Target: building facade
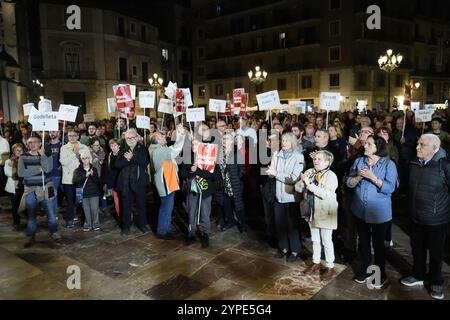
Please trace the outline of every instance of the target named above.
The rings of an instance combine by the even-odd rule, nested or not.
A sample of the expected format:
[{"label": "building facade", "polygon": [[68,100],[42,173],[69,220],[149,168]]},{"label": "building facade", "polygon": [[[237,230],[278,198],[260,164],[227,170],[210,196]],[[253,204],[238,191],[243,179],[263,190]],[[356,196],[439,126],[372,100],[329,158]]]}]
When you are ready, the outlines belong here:
[{"label": "building facade", "polygon": [[[426,1],[346,0],[245,0],[241,1],[221,0],[193,0],[193,38],[194,104],[207,106],[209,98],[225,99],[233,88],[244,87],[250,94],[250,106],[256,104],[255,85],[248,80],[247,72],[258,65],[269,73],[260,91],[278,90],[283,104],[291,100],[309,101],[318,106],[320,92],[340,92],[342,97],[341,109],[353,109],[357,100],[368,100],[369,107],[384,107],[387,101],[387,74],[378,67],[377,59],[389,49],[402,54],[404,58],[399,68],[390,75],[391,93],[391,106],[395,96],[403,96],[405,83],[421,82],[421,86],[413,92],[413,100],[425,103],[443,103],[450,95],[450,2],[443,0]],[[369,16],[366,11],[369,6],[375,4],[381,8],[381,30],[369,30],[365,24]]]}]

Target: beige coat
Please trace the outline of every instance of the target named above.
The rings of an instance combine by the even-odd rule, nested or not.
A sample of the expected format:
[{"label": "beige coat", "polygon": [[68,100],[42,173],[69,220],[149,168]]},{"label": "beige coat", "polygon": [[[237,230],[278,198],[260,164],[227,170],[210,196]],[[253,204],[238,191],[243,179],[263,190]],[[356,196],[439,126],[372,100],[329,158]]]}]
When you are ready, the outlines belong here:
[{"label": "beige coat", "polygon": [[13,177],[13,172],[12,163],[11,159],[7,159],[5,163],[4,172],[7,177],[7,182],[5,186],[5,191],[12,194],[15,194],[17,185],[18,185],[18,180],[14,180]]},{"label": "beige coat", "polygon": [[[60,162],[62,166],[62,184],[73,184],[73,180],[74,172],[80,165],[80,161],[79,159],[72,150],[72,144],[68,143],[61,147],[60,156]],[[90,151],[88,147],[78,142],[79,154],[86,152],[90,154]]]},{"label": "beige coat", "polygon": [[[321,179],[318,186],[311,184],[306,188],[314,194],[314,213],[312,219],[309,223],[312,228],[320,228],[336,230],[337,228],[337,219],[338,203],[336,197],[336,190],[338,186],[338,180],[336,174],[330,170],[328,170]],[[303,192],[305,187],[303,181],[298,181],[295,186],[297,192]],[[313,176],[316,170],[312,169],[309,169],[304,173],[308,176]],[[304,194],[306,200],[306,193],[305,195]]]}]

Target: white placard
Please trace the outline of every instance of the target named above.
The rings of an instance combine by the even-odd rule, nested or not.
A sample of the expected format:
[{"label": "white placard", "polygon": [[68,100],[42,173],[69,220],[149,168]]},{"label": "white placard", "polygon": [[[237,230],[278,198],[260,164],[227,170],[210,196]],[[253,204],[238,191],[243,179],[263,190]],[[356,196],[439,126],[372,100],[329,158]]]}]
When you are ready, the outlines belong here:
[{"label": "white placard", "polygon": [[306,101],[289,101],[289,106],[292,108],[299,108],[301,113],[305,113],[306,109]]},{"label": "white placard", "polygon": [[32,131],[59,131],[58,112],[43,112],[37,111],[39,112],[32,112],[29,117],[29,121],[32,125]]},{"label": "white placard", "polygon": [[177,84],[170,81],[169,82],[169,83],[165,90],[165,94],[168,98],[172,99],[175,99],[176,90],[177,88]]},{"label": "white placard", "polygon": [[411,102],[411,111],[415,112],[419,110],[420,108],[420,102]]},{"label": "white placard", "polygon": [[191,96],[190,89],[188,88],[183,88],[185,89],[180,89],[183,91],[184,95],[184,102],[187,108],[191,106],[193,106],[192,98]]},{"label": "white placard", "polygon": [[78,107],[71,105],[69,105],[61,104],[59,110],[58,115],[58,119],[61,120],[71,122],[76,122],[76,119],[78,111]]},{"label": "white placard", "polygon": [[131,96],[134,101],[136,98],[136,86],[134,85],[130,85]]},{"label": "white placard", "polygon": [[273,90],[275,91],[271,91],[256,95],[258,103],[259,109],[260,110],[271,110],[271,109],[279,107],[281,105],[278,92],[277,90]]},{"label": "white placard", "polygon": [[216,112],[225,113],[226,105],[226,100],[213,99],[209,99],[209,110],[212,112]]},{"label": "white placard", "polygon": [[359,113],[361,113],[365,110],[363,109],[367,109],[368,102],[366,101],[368,100],[357,100],[357,109]]},{"label": "white placard", "polygon": [[136,118],[136,126],[137,128],[146,129],[150,130],[150,118],[146,116],[137,115]]},{"label": "white placard", "polygon": [[158,112],[160,112],[168,114],[173,114],[173,105],[172,100],[168,99],[160,99],[158,106]]},{"label": "white placard", "polygon": [[109,113],[113,113],[118,112],[117,109],[117,103],[115,98],[107,98],[108,111]]},{"label": "white placard", "polygon": [[141,108],[152,108],[153,110],[155,103],[155,92],[153,91],[140,91],[139,94],[139,104]]},{"label": "white placard", "polygon": [[339,111],[340,107],[340,93],[324,92],[323,91],[320,95],[320,109],[322,110],[335,111]]},{"label": "white placard", "polygon": [[45,99],[41,99],[38,104],[38,108],[39,112],[52,112],[52,104],[51,100]]},{"label": "white placard", "polygon": [[83,115],[84,119],[84,122],[95,122],[96,118],[95,119],[95,114],[85,114]]},{"label": "white placard", "polygon": [[186,114],[186,121],[189,122],[200,122],[205,120],[205,109],[201,107],[199,108],[188,108]]},{"label": "white placard", "polygon": [[24,116],[29,116],[30,114],[31,109],[34,108],[34,103],[26,103],[28,104],[24,104],[23,107]]},{"label": "white placard", "polygon": [[432,117],[434,113],[434,110],[432,109],[428,109],[430,110],[419,110],[415,111],[415,121],[418,122],[428,122],[432,120]]}]

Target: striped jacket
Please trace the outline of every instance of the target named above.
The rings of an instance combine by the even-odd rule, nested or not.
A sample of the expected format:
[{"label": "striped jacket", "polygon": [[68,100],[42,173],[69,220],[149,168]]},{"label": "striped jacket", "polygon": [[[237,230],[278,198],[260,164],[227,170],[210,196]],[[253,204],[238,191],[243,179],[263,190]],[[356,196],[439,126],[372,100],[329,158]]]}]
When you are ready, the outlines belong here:
[{"label": "striped jacket", "polygon": [[32,155],[28,152],[22,155],[19,159],[18,170],[18,176],[24,178],[24,186],[29,187],[38,186],[42,186],[44,182],[46,184],[51,181],[51,177],[47,174],[52,171],[53,167],[53,162],[52,157],[48,157],[45,155]]}]

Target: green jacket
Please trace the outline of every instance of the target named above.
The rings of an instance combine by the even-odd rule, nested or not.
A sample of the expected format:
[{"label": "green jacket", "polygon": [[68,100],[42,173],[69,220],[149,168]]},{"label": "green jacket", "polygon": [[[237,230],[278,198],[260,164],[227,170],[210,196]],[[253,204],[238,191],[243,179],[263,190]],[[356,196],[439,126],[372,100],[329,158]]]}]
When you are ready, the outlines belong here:
[{"label": "green jacket", "polygon": [[[184,134],[177,134],[177,138],[175,144],[169,147],[167,146],[162,146],[158,144],[151,144],[149,148],[149,153],[151,158],[150,167],[151,176],[160,196],[162,197],[167,196],[166,191],[164,184],[164,174],[162,164],[163,160],[171,161],[176,161],[174,160],[179,154],[182,151],[186,135]],[[178,167],[175,162],[175,167],[178,173]]]}]

